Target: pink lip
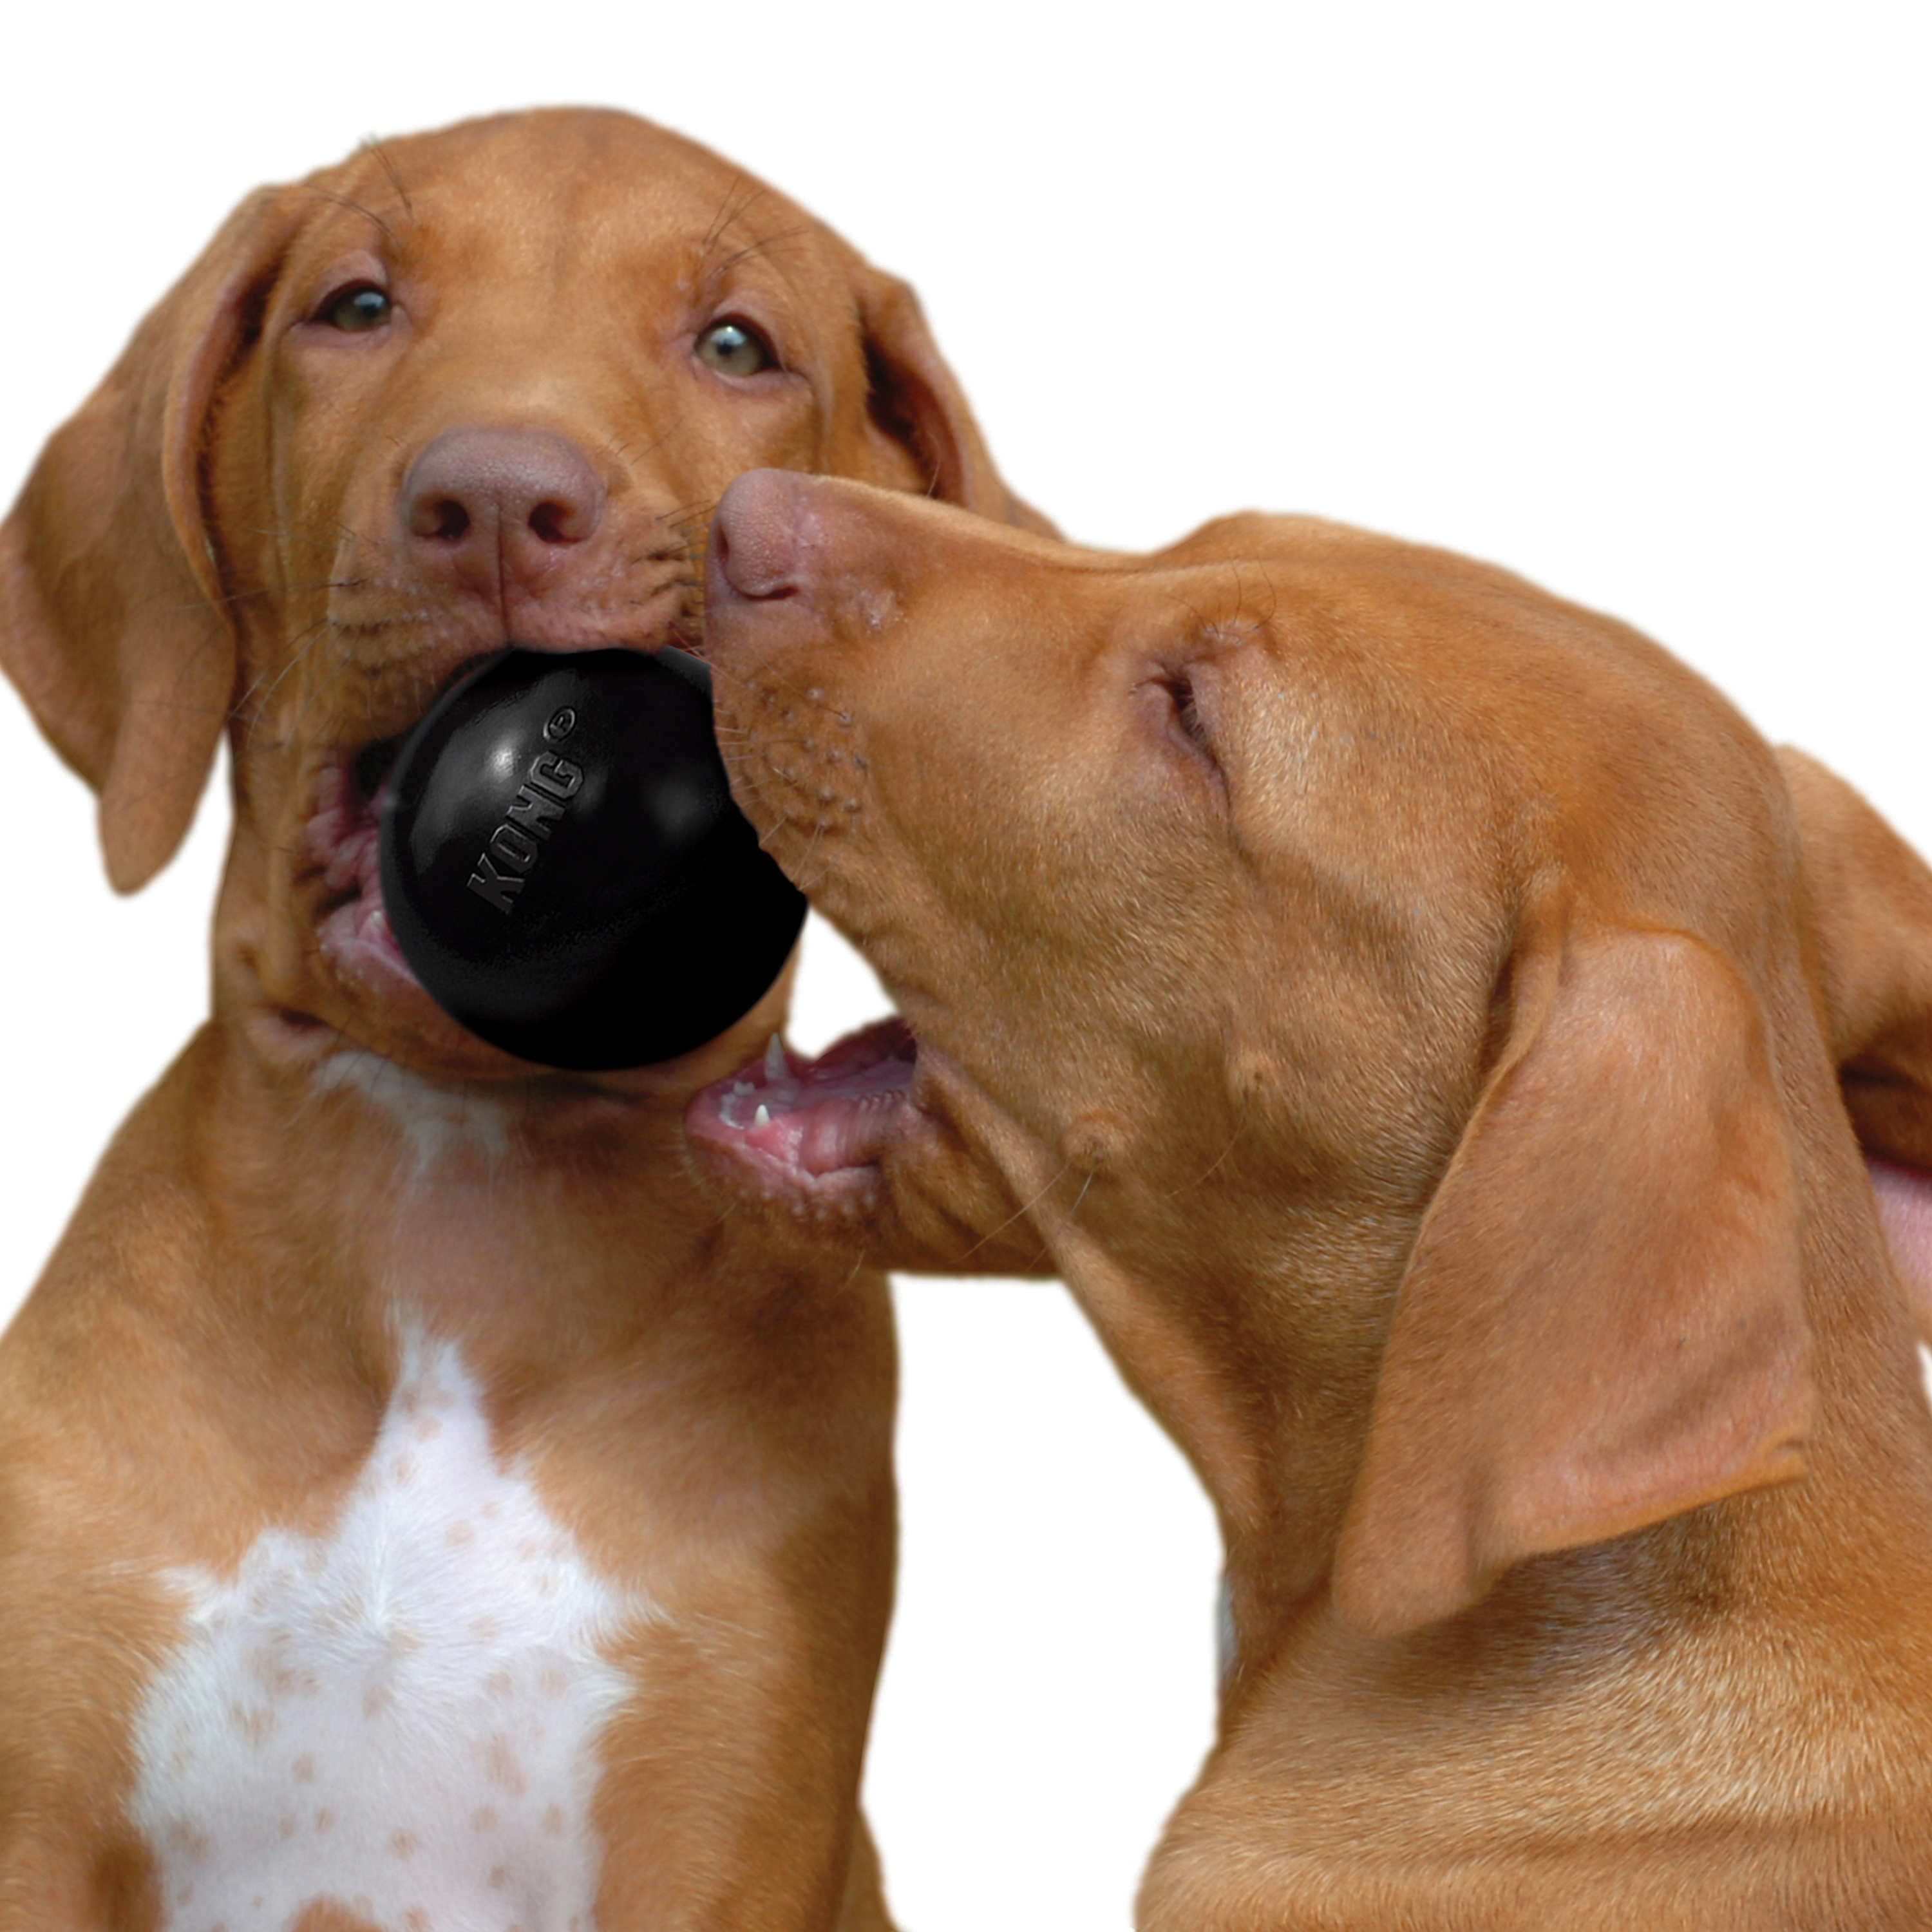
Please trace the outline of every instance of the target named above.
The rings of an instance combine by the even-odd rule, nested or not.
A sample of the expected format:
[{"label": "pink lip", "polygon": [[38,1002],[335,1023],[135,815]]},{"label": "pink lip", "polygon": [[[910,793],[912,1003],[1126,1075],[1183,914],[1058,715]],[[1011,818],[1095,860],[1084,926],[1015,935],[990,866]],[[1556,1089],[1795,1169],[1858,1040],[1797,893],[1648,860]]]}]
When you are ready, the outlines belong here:
[{"label": "pink lip", "polygon": [[686,1130],[695,1142],[723,1157],[761,1196],[789,1199],[802,1210],[859,1206],[871,1192],[880,1156],[904,1122],[916,1054],[912,1035],[903,1020],[889,1017],[846,1037],[815,1060],[798,1061],[774,1038],[762,1058],[698,1094],[686,1112]]},{"label": "pink lip", "polygon": [[304,838],[309,854],[320,867],[330,894],[346,893],[350,896],[324,919],[318,938],[326,956],[360,974],[397,980],[419,992],[418,982],[394,940],[383,904],[380,860],[380,809],[386,778],[372,799],[362,798],[347,758],[334,760],[323,770],[318,788],[316,808],[308,821]]}]

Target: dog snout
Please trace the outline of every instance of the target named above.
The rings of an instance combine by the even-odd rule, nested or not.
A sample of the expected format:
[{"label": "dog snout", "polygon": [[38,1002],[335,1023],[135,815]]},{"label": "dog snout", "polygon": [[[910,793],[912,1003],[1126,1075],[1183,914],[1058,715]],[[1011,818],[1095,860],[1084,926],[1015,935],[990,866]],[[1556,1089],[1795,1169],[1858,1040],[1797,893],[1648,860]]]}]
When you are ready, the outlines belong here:
[{"label": "dog snout", "polygon": [[760,469],[742,475],[725,490],[713,517],[711,540],[715,566],[730,590],[746,598],[764,602],[791,596],[811,586],[811,548],[802,526],[805,499],[813,488],[811,480],[792,472]]},{"label": "dog snout", "polygon": [[422,452],[405,478],[400,505],[409,543],[422,562],[487,597],[498,598],[510,590],[531,590],[599,528],[605,502],[604,487],[583,451],[563,436],[542,432],[460,428],[442,433]]}]

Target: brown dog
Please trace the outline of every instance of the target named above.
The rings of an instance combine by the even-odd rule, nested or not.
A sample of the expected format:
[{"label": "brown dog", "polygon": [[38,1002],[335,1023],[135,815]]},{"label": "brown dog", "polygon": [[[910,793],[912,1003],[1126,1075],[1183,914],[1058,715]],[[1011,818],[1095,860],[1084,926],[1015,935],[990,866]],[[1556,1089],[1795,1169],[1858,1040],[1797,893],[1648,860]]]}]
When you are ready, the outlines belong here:
[{"label": "brown dog", "polygon": [[1909,1289],[1922,1341],[1932,1346],[1932,870],[1852,788],[1805,754],[1784,747],[1778,753],[1798,814],[1804,860],[1808,937],[1818,951],[1813,976],[1820,995],[1827,1044],[1838,1067],[1849,1114],[1870,1167],[1880,1214],[1902,1282]]},{"label": "brown dog", "polygon": [[1932,1923],[1932,1434],[1908,1321],[1827,1048],[1848,1060],[1878,1151],[1924,1159],[1926,1035],[1882,892],[1913,868],[1840,796],[1814,796],[1804,835],[1777,761],[1713,692],[1645,639],[1488,567],[1312,521],[1235,518],[1147,560],[1066,551],[864,489],[758,473],[734,484],[713,521],[711,640],[741,797],[783,862],[873,958],[910,1022],[770,1084],[748,1072],[694,1104],[693,1130],[751,1196],[839,1206],[874,1254],[935,1262],[946,1214],[973,1239],[1016,1211],[1212,1492],[1226,1537],[1232,1637],[1218,1746],[1154,1858],[1141,1899],[1148,1928],[1900,1928]]},{"label": "brown dog", "polygon": [[0,1926],[313,1928],[878,1927],[885,1913],[855,1794],[891,1588],[892,1345],[883,1281],[826,1258],[780,1259],[701,1199],[683,1163],[685,1103],[782,1022],[782,984],[728,1036],[679,1062],[608,1077],[550,1075],[481,1046],[429,1004],[396,952],[380,908],[374,810],[389,748],[465,664],[512,639],[542,650],[695,641],[702,620],[697,550],[710,502],[747,464],[813,466],[1016,516],[909,294],[798,209],[693,146],[621,114],[546,112],[414,137],[245,202],[44,455],[0,535],[0,656],[59,751],[98,790],[109,872],[127,890],[164,864],[183,833],[224,728],[234,756],[235,835],[214,931],[214,1018],[127,1124],[0,1358]]}]

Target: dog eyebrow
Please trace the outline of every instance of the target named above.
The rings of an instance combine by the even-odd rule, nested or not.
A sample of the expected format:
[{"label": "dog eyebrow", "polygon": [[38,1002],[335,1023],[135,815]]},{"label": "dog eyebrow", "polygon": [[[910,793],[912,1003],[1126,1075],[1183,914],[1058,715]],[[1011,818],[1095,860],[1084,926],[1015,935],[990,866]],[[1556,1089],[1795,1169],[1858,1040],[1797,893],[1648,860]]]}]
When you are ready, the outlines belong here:
[{"label": "dog eyebrow", "polygon": [[412,205],[400,171],[388,150],[377,138],[371,137],[364,141],[362,151],[372,155],[380,163],[395,194],[406,219],[413,224],[415,218]]},{"label": "dog eyebrow", "polygon": [[750,258],[772,254],[783,245],[814,232],[810,224],[800,224],[752,242],[713,266],[706,275],[707,284],[721,280],[740,263]]},{"label": "dog eyebrow", "polygon": [[[742,174],[734,175],[703,242],[700,265],[701,269],[728,228],[743,217],[755,203],[767,197],[770,191],[761,184],[748,183]],[[739,200],[741,188],[748,190]]]},{"label": "dog eyebrow", "polygon": [[[308,192],[314,197],[362,217],[377,228],[392,248],[400,249],[400,244],[394,230],[380,212],[350,197],[325,188],[311,187]],[[415,220],[413,209],[405,194],[400,198],[400,206],[404,218],[413,225]]]},{"label": "dog eyebrow", "polygon": [[693,277],[700,304],[717,302],[734,271],[748,261],[757,260],[769,262],[777,283],[789,293],[796,295],[793,279],[782,253],[790,244],[810,236],[814,231],[812,224],[803,223],[753,240],[722,257],[716,257],[716,241],[707,244],[697,263]]},{"label": "dog eyebrow", "polygon": [[704,300],[714,299],[719,285],[743,261],[760,257],[771,258],[782,278],[785,278],[783,265],[775,258],[785,245],[813,235],[820,226],[810,219],[752,239],[721,259],[718,253],[728,231],[746,219],[760,202],[769,197],[770,190],[760,185],[739,198],[739,189],[744,184],[741,178],[734,180],[701,243],[693,274]]}]

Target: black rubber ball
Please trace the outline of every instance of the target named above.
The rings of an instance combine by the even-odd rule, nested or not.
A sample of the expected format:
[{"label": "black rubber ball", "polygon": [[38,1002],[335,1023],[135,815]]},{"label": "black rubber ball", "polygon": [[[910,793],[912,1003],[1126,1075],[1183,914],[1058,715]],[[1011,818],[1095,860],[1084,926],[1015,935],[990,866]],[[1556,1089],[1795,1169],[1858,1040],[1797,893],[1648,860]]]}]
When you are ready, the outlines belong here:
[{"label": "black rubber ball", "polygon": [[713,729],[709,670],[687,653],[668,649],[654,655],[613,650],[566,656],[512,650],[445,695],[410,735],[394,766],[381,808],[381,873],[387,914],[403,953],[424,988],[453,1016],[485,1040],[530,1060],[572,1070],[612,1069],[670,1059],[717,1036],[751,1009],[776,979],[802,925],[806,902],[765,852],[730,797]]}]

